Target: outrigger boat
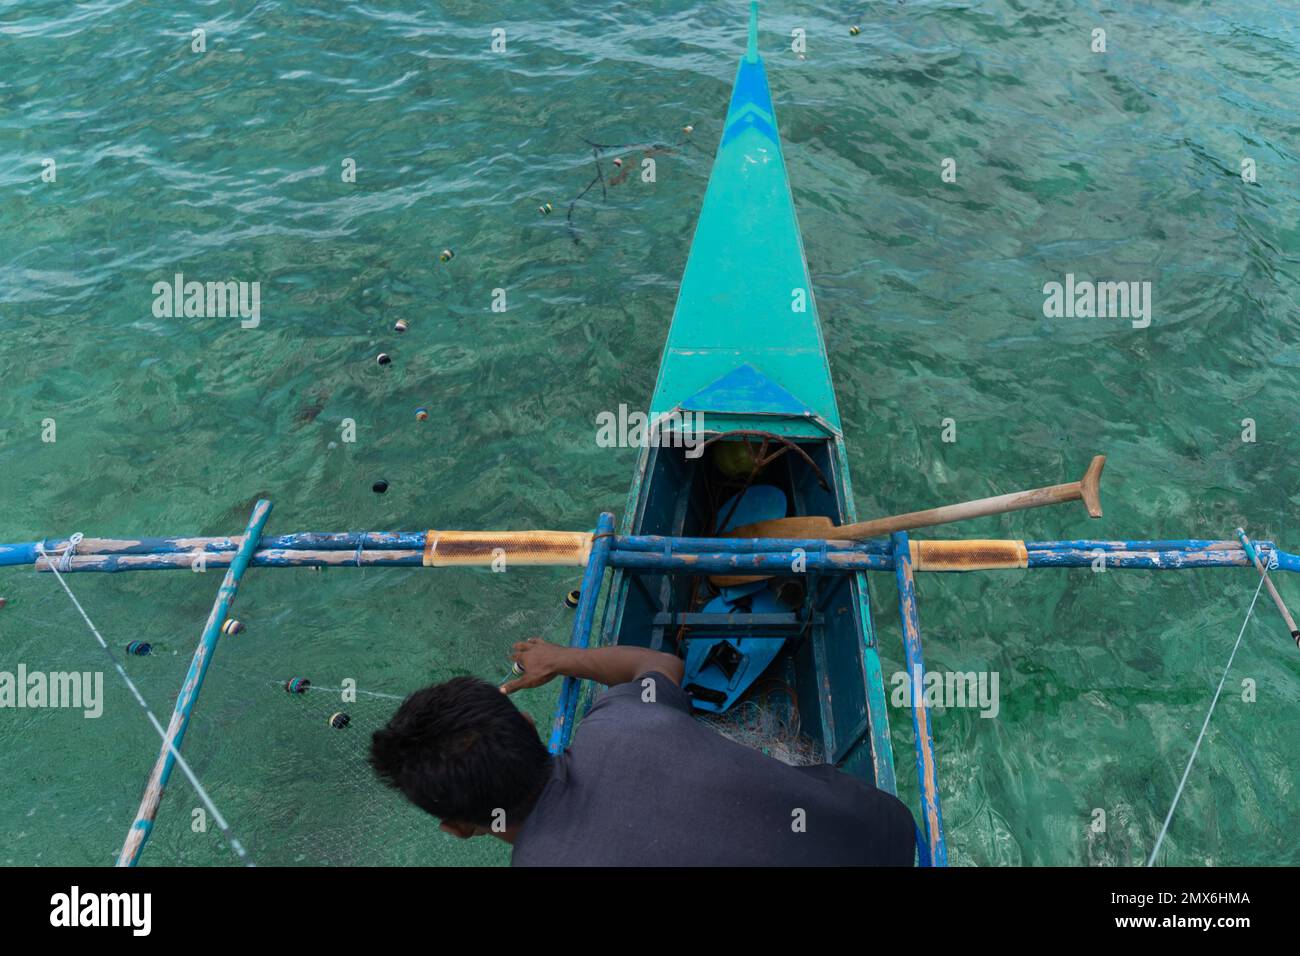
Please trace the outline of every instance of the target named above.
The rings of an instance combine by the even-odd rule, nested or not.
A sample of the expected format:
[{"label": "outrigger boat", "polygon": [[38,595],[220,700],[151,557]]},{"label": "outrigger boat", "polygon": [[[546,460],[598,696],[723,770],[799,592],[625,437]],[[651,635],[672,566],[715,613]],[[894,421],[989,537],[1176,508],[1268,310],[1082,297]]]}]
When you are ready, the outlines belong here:
[{"label": "outrigger boat", "polygon": [[[1300,557],[1239,533],[1231,540],[1067,540],[1063,541],[909,540],[910,529],[1079,498],[1099,517],[1099,459],[1081,482],[858,524],[840,418],[758,41],[757,4],[752,4],[746,52],[740,62],[650,407],[653,439],[642,448],[620,525],[606,512],[591,531],[449,531],[306,533],[263,536],[271,503],[258,501],[243,536],[100,539],[81,535],[0,546],[0,565],[31,565],[60,579],[77,572],[207,568],[228,569],[167,727],[154,723],[164,741],[118,863],[137,863],[174,765],[185,766],[179,747],[246,568],[403,566],[567,565],[584,568],[571,643],[636,644],[680,653],[687,661],[686,685],[702,715],[725,715],[741,706],[756,708],[780,726],[797,726],[813,755],[891,793],[898,789],[884,679],[866,579],[874,571],[896,578],[904,657],[915,682],[911,714],[920,802],[919,861],[946,864],[937,763],[920,681],[924,671],[914,572],[1104,567],[1112,569],[1250,568],[1268,587],[1300,647],[1300,637],[1267,571],[1300,571]],[[549,742],[552,751],[563,751],[595,690],[567,678],[561,686]]]}]

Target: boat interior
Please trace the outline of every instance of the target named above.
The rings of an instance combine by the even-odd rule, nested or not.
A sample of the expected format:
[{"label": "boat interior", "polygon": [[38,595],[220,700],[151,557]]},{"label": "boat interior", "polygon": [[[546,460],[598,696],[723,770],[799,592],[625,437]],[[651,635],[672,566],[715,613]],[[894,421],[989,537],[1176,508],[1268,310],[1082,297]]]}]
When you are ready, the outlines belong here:
[{"label": "boat interior", "polygon": [[[857,574],[797,574],[723,586],[704,574],[616,571],[602,639],[608,644],[633,644],[678,654],[688,663],[684,685],[702,717],[745,725],[746,741],[792,763],[831,762],[873,780],[864,647],[875,645],[863,575]],[[845,514],[842,447],[835,438],[787,438],[762,431],[739,431],[710,436],[703,450],[662,445],[645,448],[635,511],[625,519],[624,534],[717,537],[752,522],[788,516],[827,516],[838,525],[852,518]]]}]

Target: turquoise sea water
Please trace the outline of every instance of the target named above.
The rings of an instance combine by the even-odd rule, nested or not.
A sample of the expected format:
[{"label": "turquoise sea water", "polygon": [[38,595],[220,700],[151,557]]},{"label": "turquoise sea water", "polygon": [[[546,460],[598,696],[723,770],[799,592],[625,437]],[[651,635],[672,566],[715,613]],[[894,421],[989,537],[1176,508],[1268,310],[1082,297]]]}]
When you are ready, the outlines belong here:
[{"label": "turquoise sea water", "polygon": [[[238,534],[258,495],[276,502],[269,531],[589,526],[599,510],[621,510],[636,452],[595,447],[596,413],[647,402],[743,37],[744,3],[263,3],[30,2],[0,6],[0,541],[65,535]],[[1243,523],[1256,537],[1300,549],[1295,393],[1300,367],[1299,15],[1291,3],[908,3],[764,3],[762,42],[850,446],[859,511],[868,517],[1078,477],[1094,452],[1109,455],[1101,522],[1061,508],[969,523],[956,534],[1033,538],[1225,537]],[[933,669],[1000,673],[1002,712],[940,711],[934,726],[951,854],[956,864],[1136,865],[1150,850],[1255,587],[1248,571],[1060,573],[925,577],[919,585],[927,659]],[[336,706],[325,692],[291,699],[274,685],[293,675],[395,695],[460,673],[500,679],[508,646],[548,622],[572,574],[342,570],[251,572],[237,602],[249,631],[221,645],[185,745],[189,759],[258,863],[504,863],[504,846],[455,841],[375,787],[361,764],[366,730],[386,718],[392,701],[362,696],[347,732],[325,727]],[[1300,863],[1295,738],[1300,728],[1300,657],[1262,598],[1164,847],[1170,864]],[[101,719],[66,711],[0,711],[0,864],[111,864],[134,811],[158,738],[108,670]],[[147,638],[159,652],[126,663],[156,710],[168,712],[217,584],[211,575],[77,575],[69,582],[111,645]],[[0,569],[0,669],[104,669],[102,654],[54,580],[19,569]],[[1066,276],[1153,283],[1153,322],[1043,318],[1043,284]],[[153,316],[153,284],[175,275],[261,282],[261,323]],[[145,862],[235,863],[214,833],[191,832],[196,798],[177,774]],[[588,144],[664,144],[654,185],[635,177],[587,194],[567,227],[564,211],[595,173]],[[903,664],[891,581],[872,587],[887,674]],[[892,727],[904,798],[915,805],[910,719],[895,709]],[[545,721],[554,688],[520,698]],[[794,28],[807,31],[805,59],[789,49]],[[957,160],[957,183],[940,181],[942,158]],[[1107,53],[1089,51],[1096,27],[1107,30]],[[206,53],[191,51],[193,28],[206,28]],[[492,312],[492,289],[506,289],[507,312]],[[1257,183],[1242,182],[1242,158],[1256,161]],[[1107,812],[1107,832],[1090,832],[1096,807]],[[492,52],[492,29],[505,29],[507,52]],[[356,421],[357,442],[341,442],[343,420]]]}]

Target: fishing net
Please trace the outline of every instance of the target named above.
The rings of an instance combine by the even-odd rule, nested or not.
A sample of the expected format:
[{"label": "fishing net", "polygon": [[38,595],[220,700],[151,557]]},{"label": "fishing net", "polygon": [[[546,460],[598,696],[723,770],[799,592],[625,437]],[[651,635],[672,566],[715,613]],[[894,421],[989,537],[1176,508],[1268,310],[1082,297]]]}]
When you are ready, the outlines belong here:
[{"label": "fishing net", "polygon": [[[240,857],[179,765],[168,785],[140,865],[378,866],[496,864],[508,861],[509,848],[495,840],[458,841],[438,831],[437,821],[379,782],[367,761],[372,733],[387,722],[404,696],[417,687],[455,675],[410,653],[375,653],[363,628],[341,634],[310,615],[292,625],[276,618],[275,609],[292,605],[250,589],[240,604],[249,630],[222,638],[185,738],[183,757],[247,854]],[[0,792],[0,865],[113,865],[136,812],[146,778],[162,742],[111,661],[51,574],[27,574],[7,579],[0,616],[0,672],[89,674],[99,686],[97,716],[87,717],[83,706],[13,708],[0,713],[0,748],[6,757]],[[196,588],[192,574],[172,575],[71,575],[67,580],[135,688],[162,725],[168,722],[211,598],[210,588]],[[504,646],[526,634],[560,628],[564,613],[543,604],[514,622],[518,630],[493,636]],[[359,650],[335,655],[356,662],[346,677],[320,665],[319,647],[352,639]],[[333,590],[350,593],[351,581],[313,577],[318,590],[299,603],[317,610],[338,602]],[[263,590],[302,589],[302,580],[262,577]],[[301,694],[286,690],[285,683],[300,673],[313,681]],[[509,668],[503,657],[483,677],[498,681]],[[146,653],[128,653],[127,646],[135,642],[151,644]],[[400,617],[411,612],[399,602],[392,611]],[[419,605],[422,594],[402,599]],[[551,706],[539,695],[534,707]]]},{"label": "fishing net", "polygon": [[[342,634],[314,616],[353,592],[353,581],[315,576],[306,591],[301,579],[266,576],[240,600],[248,631],[222,640],[185,739],[184,757],[248,854],[241,859],[179,767],[172,775],[141,865],[375,866],[496,864],[508,861],[509,848],[495,840],[458,841],[439,833],[435,820],[377,781],[367,759],[371,737],[412,689],[452,675],[404,651],[376,653],[367,635]],[[103,716],[90,720],[77,708],[29,708],[5,712],[0,739],[12,771],[0,776],[0,864],[112,865],[138,807],[144,780],[160,749],[159,737],[76,610],[51,574],[30,574],[7,580],[8,605],[0,610],[0,669],[100,674]],[[150,709],[165,725],[186,672],[212,591],[183,575],[72,575],[67,580]],[[698,718],[718,733],[790,765],[816,764],[823,758],[815,741],[801,733],[789,688],[769,680],[725,714]],[[482,677],[505,680],[509,643],[533,633],[562,642],[571,612],[551,585],[549,602],[523,592],[512,613],[488,606],[480,612],[498,625],[499,671]],[[354,662],[348,675],[322,662],[319,648],[357,639],[359,649],[334,656]],[[554,703],[554,694],[542,688],[521,701],[544,726]],[[390,599],[399,618],[428,597],[404,594]],[[147,655],[126,652],[133,640],[152,644]],[[296,600],[295,622],[276,620],[280,608],[292,608]],[[483,629],[472,619],[455,628],[474,634]],[[383,572],[360,572],[365,580],[381,585]],[[310,686],[284,686],[295,677],[309,678]]]},{"label": "fishing net", "polygon": [[785,712],[782,708],[772,705],[766,694],[740,700],[725,713],[696,715],[699,721],[729,739],[792,766],[804,766],[823,763],[822,747],[817,741],[801,732],[796,711]]},{"label": "fishing net", "polygon": [[[275,710],[271,727],[276,758],[258,767],[256,786],[266,794],[253,821],[244,827],[262,865],[330,866],[428,865],[433,845],[440,839],[435,820],[377,781],[367,761],[371,735],[387,722],[402,699],[401,695],[337,685],[312,685],[300,693],[285,690],[286,680],[260,680],[265,699],[258,706]],[[317,795],[327,791],[330,800],[322,804]]]},{"label": "fishing net", "polygon": [[[504,863],[509,848],[495,840],[456,841],[438,831],[438,822],[377,779],[367,760],[372,734],[389,721],[404,695],[352,686],[349,680],[319,681],[301,690],[292,680],[246,675],[239,681],[248,693],[241,697],[230,695],[205,700],[204,725],[196,717],[187,751],[192,747],[203,766],[203,780],[220,800],[235,830],[258,866],[418,866]],[[175,776],[144,859],[148,865],[185,864],[219,865],[236,862],[217,845],[197,846],[187,830],[193,803],[185,781]],[[256,728],[247,722],[250,714],[258,714]]]}]

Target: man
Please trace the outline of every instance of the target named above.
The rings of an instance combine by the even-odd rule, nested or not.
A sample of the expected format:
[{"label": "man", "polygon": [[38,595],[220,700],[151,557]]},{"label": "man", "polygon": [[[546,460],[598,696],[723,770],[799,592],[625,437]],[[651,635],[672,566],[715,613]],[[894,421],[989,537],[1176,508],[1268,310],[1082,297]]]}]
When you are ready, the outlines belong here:
[{"label": "man", "polygon": [[[533,638],[514,645],[513,657],[523,675],[500,688],[466,676],[413,693],[372,740],[371,762],[381,779],[441,821],[441,830],[462,838],[490,834],[513,844],[512,865],[912,865],[915,851],[915,824],[902,802],[827,765],[793,768],[721,736],[692,717],[688,695],[680,689],[684,663],[675,656],[635,647],[568,649]],[[562,674],[609,685],[580,724],[567,754],[549,756],[531,719],[514,706],[507,694],[542,685]]]}]

